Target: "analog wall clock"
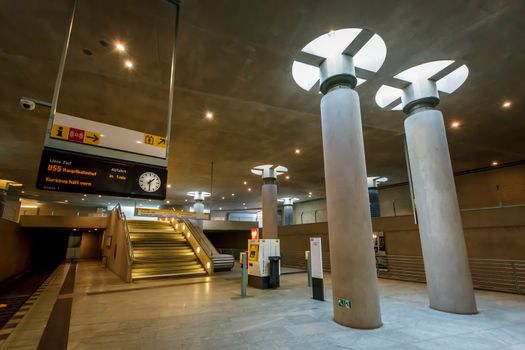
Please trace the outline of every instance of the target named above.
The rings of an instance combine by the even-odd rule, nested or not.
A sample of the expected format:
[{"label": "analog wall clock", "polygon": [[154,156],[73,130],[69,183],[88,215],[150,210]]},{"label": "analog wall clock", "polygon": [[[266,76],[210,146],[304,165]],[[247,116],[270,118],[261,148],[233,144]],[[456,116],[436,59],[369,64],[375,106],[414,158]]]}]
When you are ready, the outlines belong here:
[{"label": "analog wall clock", "polygon": [[153,172],[145,172],[139,176],[139,184],[142,190],[146,192],[151,192],[149,193],[156,192],[161,186],[161,180],[159,176],[155,173]]}]

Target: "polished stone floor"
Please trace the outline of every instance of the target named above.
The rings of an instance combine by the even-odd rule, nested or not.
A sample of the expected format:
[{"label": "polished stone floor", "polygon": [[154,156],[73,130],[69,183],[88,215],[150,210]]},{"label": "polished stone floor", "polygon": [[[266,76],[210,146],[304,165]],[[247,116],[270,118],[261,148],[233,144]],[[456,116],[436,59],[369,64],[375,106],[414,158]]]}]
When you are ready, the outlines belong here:
[{"label": "polished stone floor", "polygon": [[[78,264],[69,336],[69,349],[406,349],[471,349],[475,350],[496,349],[525,349],[525,296],[493,292],[475,291],[480,313],[473,316],[454,315],[428,309],[425,284],[380,279],[380,284],[383,327],[375,330],[352,330],[339,325],[332,321],[331,303],[312,300],[305,273],[282,275],[281,289],[264,291],[248,288],[249,298],[240,299],[240,278],[238,271],[218,274],[212,277],[172,280],[143,281],[127,285],[97,262],[82,262]],[[1,349],[35,349],[50,300],[65,273],[60,270],[43,297],[28,314],[27,324],[21,323]],[[325,279],[325,295],[330,297],[330,278]]]}]

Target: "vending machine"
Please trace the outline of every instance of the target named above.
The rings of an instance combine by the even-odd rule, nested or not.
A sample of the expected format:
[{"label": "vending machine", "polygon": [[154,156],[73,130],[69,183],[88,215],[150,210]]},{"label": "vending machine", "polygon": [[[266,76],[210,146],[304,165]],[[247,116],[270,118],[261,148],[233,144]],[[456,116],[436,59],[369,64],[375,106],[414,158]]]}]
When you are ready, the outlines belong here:
[{"label": "vending machine", "polygon": [[264,289],[272,287],[270,280],[270,256],[274,262],[278,264],[277,270],[277,275],[280,275],[280,259],[276,259],[275,257],[280,258],[280,244],[279,239],[250,239],[248,242],[248,285],[257,288]]}]

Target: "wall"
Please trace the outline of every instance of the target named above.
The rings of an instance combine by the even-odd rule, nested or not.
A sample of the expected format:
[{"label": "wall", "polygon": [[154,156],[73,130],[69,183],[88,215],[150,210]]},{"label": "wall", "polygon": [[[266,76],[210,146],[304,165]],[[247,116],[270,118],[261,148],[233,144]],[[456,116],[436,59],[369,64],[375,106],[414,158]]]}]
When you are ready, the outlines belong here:
[{"label": "wall", "polygon": [[95,228],[102,229],[106,227],[108,221],[105,217],[59,216],[37,216],[25,215],[20,217],[20,227],[25,228],[75,228],[80,229],[84,228],[86,229]]},{"label": "wall", "polygon": [[102,235],[100,232],[83,232],[82,237],[80,245],[80,249],[78,259],[99,259],[100,240]]},{"label": "wall", "polygon": [[19,228],[17,223],[0,218],[0,282],[4,281],[28,269],[31,263],[31,240],[28,234],[20,232]]},{"label": "wall", "polygon": [[[115,274],[125,281],[129,281],[128,268],[128,258],[127,241],[125,231],[125,222],[120,219],[118,212],[115,210],[107,217],[107,227],[100,242],[102,252],[102,256],[107,257],[107,267],[111,269]],[[105,245],[109,237],[111,237],[111,243],[109,247]]]},{"label": "wall", "polygon": [[[461,211],[467,248],[469,258],[480,259],[494,259],[525,260],[525,206],[515,207]],[[421,256],[421,247],[418,228],[414,223],[412,216],[400,216],[398,217],[385,217],[372,219],[373,228],[375,232],[384,232],[386,244],[387,255]],[[281,241],[281,248],[283,265],[302,266],[304,258],[304,251],[309,249],[309,237],[322,237],[323,252],[328,253],[328,223],[313,224],[285,226],[279,227],[279,237]],[[326,254],[325,264],[328,268],[328,254]]]},{"label": "wall", "polygon": [[[455,176],[456,187],[460,209],[483,208],[525,204],[525,165],[517,165],[508,167],[492,168],[477,172],[463,174]],[[409,185],[379,187],[379,195],[381,216],[395,216],[412,215],[412,206]],[[296,224],[301,224],[301,213],[303,213],[303,223],[311,223],[315,222],[314,214],[317,210],[317,222],[326,222],[326,202],[323,198],[318,200],[301,202],[294,205],[294,219]]]}]

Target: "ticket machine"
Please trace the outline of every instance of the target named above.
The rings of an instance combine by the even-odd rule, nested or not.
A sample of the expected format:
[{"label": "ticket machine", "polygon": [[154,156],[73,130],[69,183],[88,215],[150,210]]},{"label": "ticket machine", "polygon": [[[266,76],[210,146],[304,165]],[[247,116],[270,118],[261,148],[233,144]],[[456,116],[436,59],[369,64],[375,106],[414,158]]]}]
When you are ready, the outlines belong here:
[{"label": "ticket machine", "polygon": [[[280,239],[250,239],[248,242],[248,285],[262,289],[270,288],[270,261],[269,257],[280,257]],[[280,262],[279,260],[278,273],[280,276]]]}]

